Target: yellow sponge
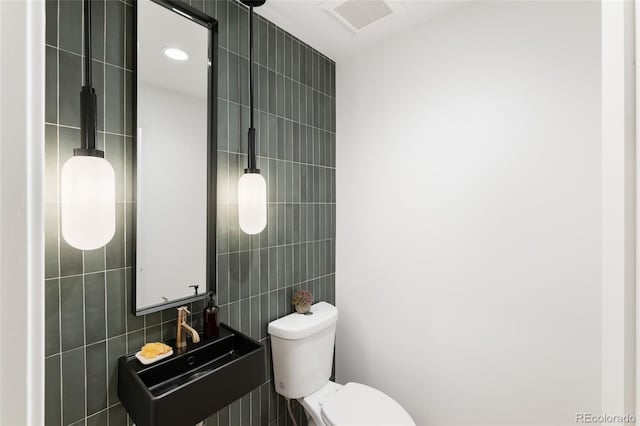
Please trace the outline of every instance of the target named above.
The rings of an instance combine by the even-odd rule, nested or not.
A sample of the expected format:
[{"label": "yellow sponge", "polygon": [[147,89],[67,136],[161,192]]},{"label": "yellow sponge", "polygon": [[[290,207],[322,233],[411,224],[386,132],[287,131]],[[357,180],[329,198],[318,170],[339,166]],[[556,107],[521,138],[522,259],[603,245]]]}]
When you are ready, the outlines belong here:
[{"label": "yellow sponge", "polygon": [[171,347],[163,343],[159,342],[154,342],[152,343],[148,343],[143,346],[141,350],[141,356],[147,359],[151,359],[171,351]]}]

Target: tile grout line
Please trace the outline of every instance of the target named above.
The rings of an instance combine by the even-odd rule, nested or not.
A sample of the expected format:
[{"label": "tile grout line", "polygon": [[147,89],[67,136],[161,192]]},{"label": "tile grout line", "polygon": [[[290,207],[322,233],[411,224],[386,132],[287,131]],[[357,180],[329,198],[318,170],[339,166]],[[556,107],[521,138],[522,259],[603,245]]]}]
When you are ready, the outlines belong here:
[{"label": "tile grout line", "polygon": [[[64,421],[64,390],[62,352],[62,296],[60,279],[59,278],[57,283],[58,289],[58,319],[59,349],[60,353],[59,360],[59,374],[60,410],[59,419],[61,425]],[[57,186],[56,191],[56,199],[61,202],[60,195],[60,128],[56,125],[56,182]],[[57,250],[58,262],[58,275],[62,274],[61,261],[61,208],[59,203],[56,207]],[[60,56],[58,51],[56,51],[56,124],[60,123]],[[60,4],[58,0],[56,3],[57,12],[56,37],[56,43],[60,45]],[[45,413],[46,411],[46,399],[45,401]]]},{"label": "tile grout line", "polygon": [[[106,412],[106,420],[108,425],[110,421],[109,404],[110,400],[109,391],[109,328],[108,308],[107,273],[107,249],[103,246],[104,276],[104,308],[105,330],[105,388]],[[102,62],[102,68],[104,79],[104,83],[102,103],[103,107],[103,126],[105,131],[107,127],[106,100],[107,87],[106,68],[106,62]],[[107,39],[107,10],[105,1],[103,5],[103,55],[102,59],[106,61]],[[103,147],[106,156],[106,148],[107,136],[106,131],[103,135]]]},{"label": "tile grout line", "polygon": [[[227,235],[227,250],[231,245],[231,234],[230,229],[232,218],[228,211],[226,217],[227,225],[226,229]],[[227,108],[227,137],[226,146],[229,147],[230,139],[231,114],[229,108]],[[227,3],[225,21],[226,25],[225,26],[227,46],[229,42],[229,3]],[[229,264],[227,270],[226,284],[227,288],[226,293],[228,299],[231,291],[231,272]],[[227,91],[226,95],[230,99],[229,74],[230,66],[228,56],[227,54],[226,71],[227,80],[226,85]],[[227,155],[227,186],[231,188],[231,178],[230,155]],[[227,192],[227,198],[231,195]]]},{"label": "tile grout line", "polygon": [[[83,359],[84,397],[84,418],[86,423],[88,405],[87,390],[87,362],[86,329],[86,309],[85,305],[86,301],[85,278],[85,251],[81,250],[82,268],[82,312],[83,332],[82,330],[83,338]],[[83,12],[82,19],[82,30],[81,35],[84,41],[84,27],[85,29],[84,11],[85,5],[83,1],[82,8]],[[84,73],[84,66],[81,72],[84,79],[86,82],[87,77]]]},{"label": "tile grout line", "polygon": [[[128,292],[129,282],[129,276],[124,272],[124,311],[125,333],[129,332],[129,308],[129,296]],[[122,205],[123,221],[123,231],[124,235],[120,235],[123,239],[123,249],[121,254],[123,255],[123,263],[126,267],[127,241],[127,223],[126,204]],[[122,184],[123,198],[127,200],[126,184],[127,180],[126,167],[127,154],[126,145],[126,139],[121,138],[123,157],[123,180]],[[122,131],[126,134],[127,100],[127,83],[126,72],[122,75],[124,87],[123,96]],[[123,36],[122,55],[122,63],[126,65],[127,34],[126,27],[127,8],[125,5],[124,9],[123,22],[125,29]],[[128,337],[125,341],[125,349],[130,352]]]},{"label": "tile grout line", "polygon": [[[92,64],[94,61],[101,64],[110,66],[131,73],[135,71],[106,61],[106,57],[103,61],[95,58],[96,57],[92,57]],[[61,52],[67,53],[82,58],[83,54],[72,51],[58,46],[54,46],[45,42],[45,47],[52,48]],[[108,1],[110,0],[105,0]]]}]

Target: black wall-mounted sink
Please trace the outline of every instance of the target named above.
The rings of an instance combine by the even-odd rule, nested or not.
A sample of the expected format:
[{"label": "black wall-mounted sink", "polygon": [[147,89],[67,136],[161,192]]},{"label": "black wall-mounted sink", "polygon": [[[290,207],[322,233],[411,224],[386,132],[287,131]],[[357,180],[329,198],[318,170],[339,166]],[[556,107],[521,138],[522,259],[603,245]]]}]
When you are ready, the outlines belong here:
[{"label": "black wall-mounted sink", "polygon": [[137,426],[193,426],[265,382],[265,362],[263,345],[222,323],[219,336],[211,339],[202,339],[200,343],[190,344],[184,350],[176,351],[174,342],[166,342],[174,347],[174,354],[168,358],[146,366],[141,363],[131,354],[121,357],[118,366],[118,394],[122,403]]}]

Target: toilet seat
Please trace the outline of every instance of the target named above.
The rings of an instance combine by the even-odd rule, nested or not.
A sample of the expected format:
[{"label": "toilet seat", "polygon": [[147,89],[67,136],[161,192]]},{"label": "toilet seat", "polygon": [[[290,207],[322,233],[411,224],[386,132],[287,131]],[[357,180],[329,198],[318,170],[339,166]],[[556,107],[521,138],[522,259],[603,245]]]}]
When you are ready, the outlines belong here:
[{"label": "toilet seat", "polygon": [[323,421],[330,426],[416,426],[410,416],[395,400],[378,390],[362,384],[349,382],[322,403],[321,413]]}]

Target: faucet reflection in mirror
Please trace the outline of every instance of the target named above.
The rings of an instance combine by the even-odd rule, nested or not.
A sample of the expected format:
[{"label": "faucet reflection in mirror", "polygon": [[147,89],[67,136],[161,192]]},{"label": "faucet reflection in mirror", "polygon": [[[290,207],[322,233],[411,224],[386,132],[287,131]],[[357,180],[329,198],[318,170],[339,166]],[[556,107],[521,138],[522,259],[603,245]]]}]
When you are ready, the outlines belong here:
[{"label": "faucet reflection in mirror", "polygon": [[115,173],[110,163],[104,159],[104,152],[95,147],[97,115],[96,96],[92,83],[91,56],[91,0],[84,0],[84,74],[85,82],[81,91],[81,148],[75,149],[73,157],[66,161],[61,171],[61,228],[64,239],[73,247],[84,250],[90,250],[98,248],[109,242],[115,233]]},{"label": "faucet reflection in mirror", "polygon": [[249,50],[250,58],[249,62],[250,90],[250,126],[248,134],[248,166],[245,170],[245,174],[239,179],[238,186],[238,202],[239,224],[241,229],[248,234],[258,234],[265,228],[267,220],[267,206],[266,183],[260,172],[256,164],[256,150],[254,120],[253,72],[253,8],[263,5],[266,0],[242,0],[243,3],[249,7]]}]

